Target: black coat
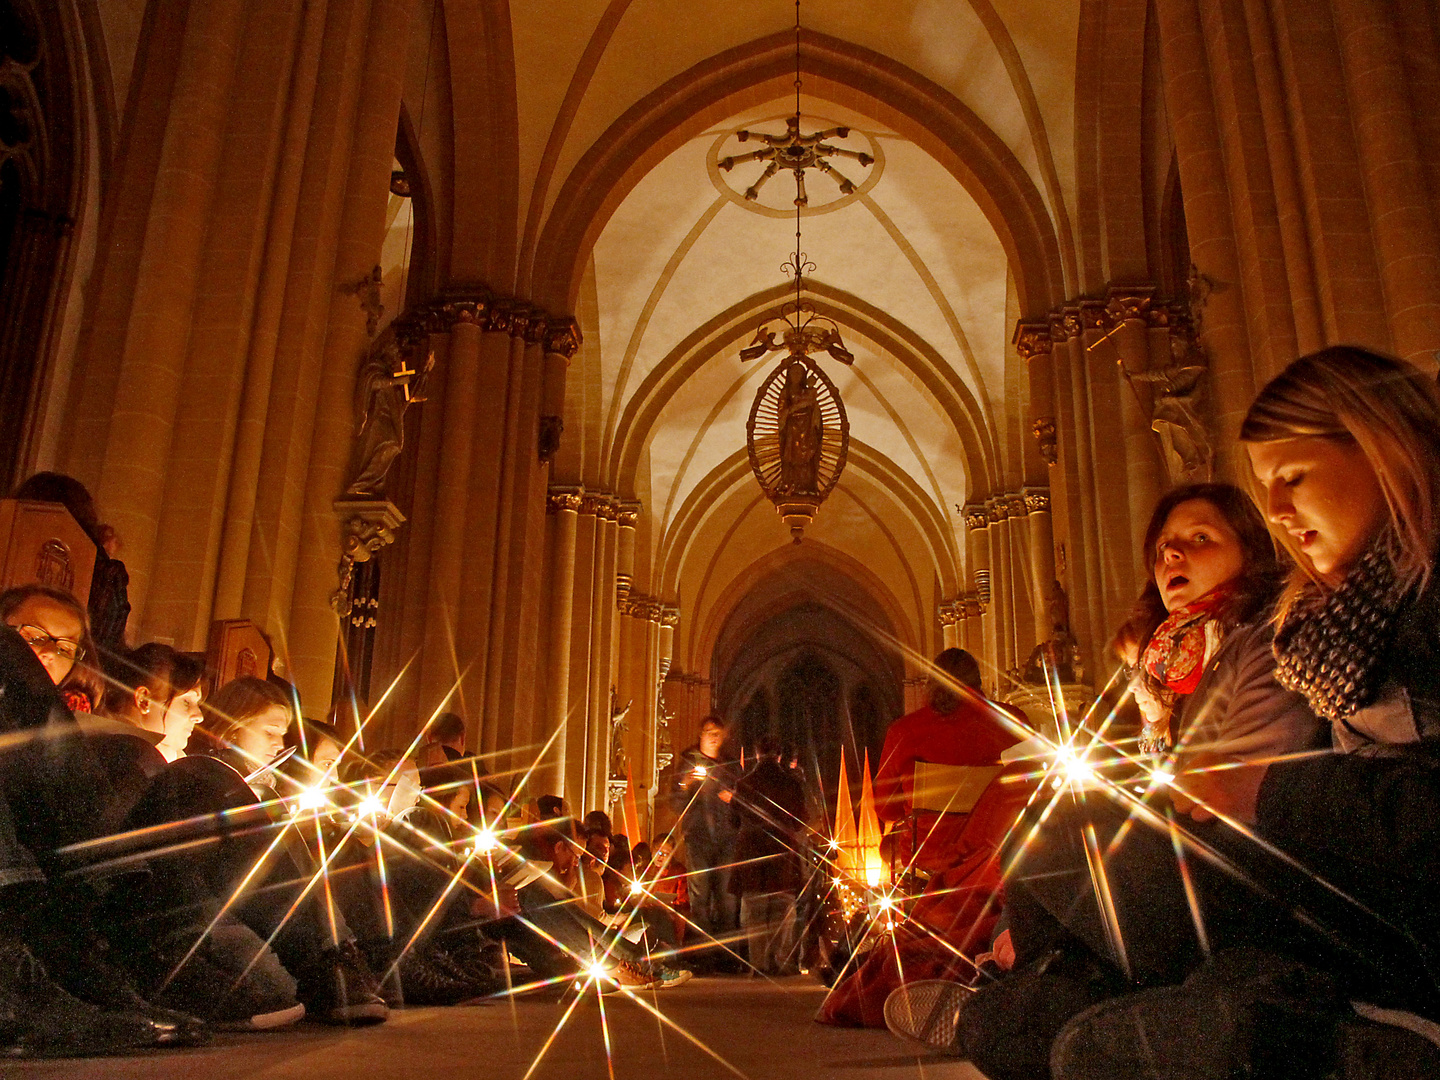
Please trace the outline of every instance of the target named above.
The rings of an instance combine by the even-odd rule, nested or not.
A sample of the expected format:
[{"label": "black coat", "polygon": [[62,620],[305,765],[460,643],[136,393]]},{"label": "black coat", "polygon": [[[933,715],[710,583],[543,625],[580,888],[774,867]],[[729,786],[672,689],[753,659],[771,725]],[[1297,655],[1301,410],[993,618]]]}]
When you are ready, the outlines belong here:
[{"label": "black coat", "polygon": [[790,771],[773,759],[764,759],[743,776],[736,785],[730,807],[738,832],[734,850],[735,866],[732,876],[732,890],[741,895],[768,892],[798,892],[802,884],[802,865],[798,852],[804,838],[806,808],[803,786]]},{"label": "black coat", "polygon": [[[738,771],[732,763],[709,758],[695,745],[682,752],[673,773],[668,794],[672,808],[679,818],[679,828],[685,838],[691,869],[715,864],[708,860],[714,854],[721,861],[728,861],[728,852],[735,839],[736,828],[730,808],[720,795],[733,791]],[[704,777],[696,776],[697,768],[704,768]]]}]

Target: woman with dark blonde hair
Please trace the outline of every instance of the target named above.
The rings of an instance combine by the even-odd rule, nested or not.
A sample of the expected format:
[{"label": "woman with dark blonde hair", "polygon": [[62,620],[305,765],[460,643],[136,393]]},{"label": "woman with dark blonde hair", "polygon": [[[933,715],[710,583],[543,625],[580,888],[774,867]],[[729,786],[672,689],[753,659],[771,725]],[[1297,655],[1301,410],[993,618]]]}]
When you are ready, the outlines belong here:
[{"label": "woman with dark blonde hair", "polygon": [[0,621],[16,629],[36,654],[56,685],[65,704],[73,712],[95,712],[102,700],[104,681],[95,665],[98,661],[96,645],[91,635],[88,612],[73,595],[63,590],[40,584],[27,584],[0,592]]}]

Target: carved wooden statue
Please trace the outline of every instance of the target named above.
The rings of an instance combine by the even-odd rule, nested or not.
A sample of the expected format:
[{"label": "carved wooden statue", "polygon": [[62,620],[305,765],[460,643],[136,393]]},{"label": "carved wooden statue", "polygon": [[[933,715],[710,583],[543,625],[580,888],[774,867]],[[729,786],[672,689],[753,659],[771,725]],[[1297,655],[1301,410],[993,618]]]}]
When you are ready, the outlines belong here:
[{"label": "carved wooden statue", "polygon": [[1200,412],[1201,382],[1207,369],[1203,357],[1188,338],[1178,335],[1171,338],[1172,362],[1165,367],[1143,372],[1124,372],[1133,384],[1149,384],[1153,389],[1151,428],[1158,437],[1169,481],[1173,485],[1211,480],[1213,448]]},{"label": "carved wooden statue", "polygon": [[781,490],[787,493],[814,493],[818,491],[819,469],[824,428],[817,391],[805,364],[795,361],[787,368],[784,389],[780,405]]},{"label": "carved wooden statue", "polygon": [[625,747],[628,728],[628,714],[634,702],[626,702],[622,709],[618,704],[618,693],[612,685],[611,692],[610,715],[610,733],[611,753],[610,780],[626,780],[629,773],[628,755]]}]

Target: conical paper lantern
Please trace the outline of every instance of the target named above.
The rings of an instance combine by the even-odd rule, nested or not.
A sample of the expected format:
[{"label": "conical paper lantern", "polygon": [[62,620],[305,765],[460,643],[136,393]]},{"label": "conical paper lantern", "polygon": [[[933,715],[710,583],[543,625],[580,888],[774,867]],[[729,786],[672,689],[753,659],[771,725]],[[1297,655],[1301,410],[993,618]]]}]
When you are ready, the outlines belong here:
[{"label": "conical paper lantern", "polygon": [[880,851],[881,830],[875,806],[875,800],[867,749],[865,753],[858,830],[858,856],[855,869],[862,871],[866,884],[872,887],[880,885],[884,876],[884,865]]},{"label": "conical paper lantern", "polygon": [[839,776],[834,833],[834,839],[839,846],[837,854],[837,866],[844,871],[853,868],[856,864],[857,840],[855,824],[843,751]]}]

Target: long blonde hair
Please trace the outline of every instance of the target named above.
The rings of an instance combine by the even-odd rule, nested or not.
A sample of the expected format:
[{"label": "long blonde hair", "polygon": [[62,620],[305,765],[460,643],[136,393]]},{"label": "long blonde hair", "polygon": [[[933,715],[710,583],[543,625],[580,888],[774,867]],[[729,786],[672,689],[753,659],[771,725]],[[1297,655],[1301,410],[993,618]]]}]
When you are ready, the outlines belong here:
[{"label": "long blonde hair", "polygon": [[[1248,411],[1240,431],[1241,443],[1263,443],[1302,437],[1330,438],[1357,446],[1376,475],[1386,501],[1394,544],[1390,555],[1398,580],[1407,587],[1427,582],[1434,566],[1440,510],[1440,385],[1406,361],[1355,346],[1334,346],[1297,359],[1264,387]],[[1297,597],[1322,579],[1289,532],[1267,521],[1274,539],[1289,552],[1296,565],[1280,605],[1282,617]],[[1249,489],[1264,515],[1266,498],[1252,476]]]}]

